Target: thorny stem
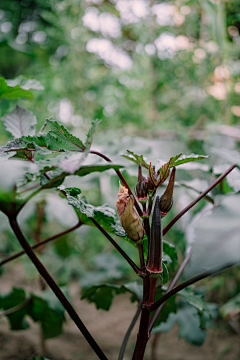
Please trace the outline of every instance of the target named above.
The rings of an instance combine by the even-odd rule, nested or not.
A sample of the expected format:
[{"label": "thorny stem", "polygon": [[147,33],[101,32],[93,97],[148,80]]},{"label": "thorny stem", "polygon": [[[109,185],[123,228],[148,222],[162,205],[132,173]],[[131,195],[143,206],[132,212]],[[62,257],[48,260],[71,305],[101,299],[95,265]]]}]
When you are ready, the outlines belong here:
[{"label": "thorny stem", "polygon": [[[140,216],[144,215],[135,197],[126,181],[123,176],[120,170],[115,170],[115,171],[126,188],[128,189],[129,195],[131,195],[133,196],[135,200],[134,205],[139,215]],[[93,154],[97,155],[101,157],[108,162],[111,162],[112,164],[112,160],[110,158],[103,154],[99,152],[92,150],[91,149],[90,153]]]},{"label": "thorny stem", "polygon": [[100,360],[107,360],[107,358],[93,338],[81,320],[76,312],[59,287],[38,258],[33,251],[31,247],[25,238],[21,230],[15,217],[13,218],[9,217],[10,225],[16,236],[19,242],[27,254],[34,265],[53,291],[68,313],[87,341],[91,347],[96,353]]},{"label": "thorny stem", "polygon": [[199,201],[210,191],[220,182],[238,165],[234,164],[233,164],[220,176],[203,192],[194,200],[188,205],[176,216],[175,216],[163,230],[163,236],[167,233],[174,224],[188,211]]},{"label": "thorny stem", "polygon": [[120,350],[118,360],[122,360],[124,355],[127,344],[128,341],[131,333],[135,325],[142,310],[142,302],[139,302],[137,310],[127,331],[123,340]]},{"label": "thorny stem", "polygon": [[[40,246],[58,238],[71,232],[80,227],[83,223],[80,219],[79,222],[74,226],[64,231],[50,237],[33,245],[31,248],[32,249],[38,248]],[[25,253],[25,250],[23,250],[6,258],[0,262],[0,267],[6,263],[19,257]]]},{"label": "thorny stem", "polygon": [[98,223],[94,218],[89,217],[89,218],[93,223],[107,238],[112,244],[119,252],[122,255],[132,268],[136,274],[141,275],[142,273],[142,272],[137,266],[128,256],[121,248],[111,237]]},{"label": "thorny stem", "polygon": [[219,267],[214,269],[208,270],[197,275],[182,283],[167,293],[153,304],[149,306],[148,305],[144,306],[150,311],[154,311],[155,310],[162,304],[171,297],[180,291],[189,286],[205,278],[217,273],[230,267],[234,265],[235,264],[230,263],[220,268]]}]

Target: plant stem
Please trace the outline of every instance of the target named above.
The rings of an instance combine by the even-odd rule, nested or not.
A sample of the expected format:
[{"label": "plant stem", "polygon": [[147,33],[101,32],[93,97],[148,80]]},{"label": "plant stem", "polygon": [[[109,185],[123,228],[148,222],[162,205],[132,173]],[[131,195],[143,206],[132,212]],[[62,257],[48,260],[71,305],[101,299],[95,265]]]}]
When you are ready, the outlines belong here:
[{"label": "plant stem", "polygon": [[91,347],[96,353],[100,360],[107,360],[107,358],[93,338],[81,320],[76,312],[59,287],[38,258],[35,254],[25,238],[17,222],[16,218],[9,218],[10,225],[16,236],[19,242],[39,272],[48,284],[72,319],[83,335]]},{"label": "plant stem", "polygon": [[[33,249],[34,249],[40,246],[58,238],[71,232],[83,225],[83,224],[80,219],[79,222],[74,226],[62,232],[52,236],[46,239],[35,244],[30,248]],[[25,251],[23,250],[19,252],[8,257],[4,259],[0,262],[0,267],[5,264],[19,257],[24,254],[25,254]]]},{"label": "plant stem", "polygon": [[[182,263],[179,268],[173,279],[168,288],[166,292],[167,293],[171,291],[174,287],[178,281],[185,267],[190,259],[191,256],[193,251],[193,245],[188,252],[187,255]],[[165,301],[155,312],[150,320],[149,325],[148,331],[151,333],[153,327],[165,303]]]},{"label": "plant stem", "polygon": [[122,255],[132,268],[136,274],[142,274],[142,272],[137,266],[128,256],[121,248],[111,237],[98,223],[94,218],[89,217],[89,218],[93,223],[107,238],[112,244],[119,252]]},{"label": "plant stem", "polygon": [[153,304],[149,306],[146,305],[146,307],[149,311],[153,311],[155,310],[168,299],[180,291],[196,282],[201,280],[207,277],[217,273],[234,265],[234,264],[231,263],[224,266],[220,268],[219,267],[214,269],[208,270],[197,275],[182,283],[167,293]]},{"label": "plant stem", "polygon": [[[143,358],[145,351],[146,346],[148,341],[150,337],[150,333],[148,331],[148,326],[150,315],[150,311],[147,315],[147,310],[146,308],[142,308],[141,318],[140,322],[139,331],[137,337],[137,341],[134,352],[132,360],[143,360]],[[149,276],[147,275],[143,277],[143,302],[147,302],[148,301],[149,289]]]},{"label": "plant stem", "polygon": [[238,165],[234,164],[233,164],[220,176],[203,192],[194,200],[188,205],[176,216],[175,216],[163,230],[163,237],[175,223],[188,211],[210,191],[220,182]]},{"label": "plant stem", "polygon": [[137,244],[139,253],[140,264],[141,270],[144,270],[145,272],[145,264],[144,255],[143,248],[143,244]]},{"label": "plant stem", "polygon": [[142,302],[139,302],[137,310],[128,329],[126,333],[123,341],[121,346],[119,355],[118,360],[122,360],[124,355],[127,343],[129,339],[131,333],[137,321],[142,309]]},{"label": "plant stem", "polygon": [[[115,171],[126,188],[128,189],[129,195],[131,195],[133,196],[135,201],[134,204],[135,207],[140,217],[141,215],[142,217],[143,213],[135,197],[123,176],[120,170],[115,170]],[[112,160],[110,158],[103,154],[99,152],[92,150],[91,149],[90,153],[93,154],[97,155],[101,157],[108,162],[111,162],[112,164]]]}]

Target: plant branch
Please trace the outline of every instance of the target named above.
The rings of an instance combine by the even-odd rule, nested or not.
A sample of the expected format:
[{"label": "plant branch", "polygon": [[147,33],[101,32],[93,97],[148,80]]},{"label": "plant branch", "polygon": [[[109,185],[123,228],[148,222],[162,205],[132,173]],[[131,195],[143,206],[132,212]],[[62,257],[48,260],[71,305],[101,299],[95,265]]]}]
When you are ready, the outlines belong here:
[{"label": "plant branch", "polygon": [[[83,225],[83,224],[80,219],[79,222],[74,226],[64,231],[50,237],[33,245],[31,248],[33,249],[37,248],[42,245],[47,243],[58,238],[71,232]],[[0,267],[6,263],[19,257],[25,253],[25,251],[23,250],[19,252],[8,257],[4,259],[0,262]]]},{"label": "plant branch", "polygon": [[100,360],[107,360],[107,358],[93,338],[81,320],[76,312],[59,287],[38,258],[33,251],[31,247],[24,236],[17,222],[16,218],[9,218],[10,225],[14,232],[19,242],[41,275],[55,294],[66,310],[87,341],[91,347],[96,353]]},{"label": "plant branch", "polygon": [[205,278],[215,274],[230,267],[234,265],[235,264],[231,263],[219,268],[219,267],[214,269],[208,270],[197,275],[182,283],[167,293],[153,304],[149,306],[145,306],[149,311],[153,311],[155,310],[162,304],[171,297],[180,291],[189,286]]},{"label": "plant branch", "polygon": [[[188,262],[189,261],[193,251],[193,245],[188,252],[184,260],[180,266],[178,270],[168,288],[166,292],[166,294],[170,292],[174,287],[177,283],[182,273]],[[150,320],[148,330],[150,334],[151,332],[153,327],[163,307],[165,303],[165,302],[161,304],[155,312]]]},{"label": "plant branch", "polygon": [[111,237],[98,223],[94,218],[89,217],[89,218],[93,223],[107,238],[112,244],[119,252],[122,255],[132,268],[136,274],[141,275],[142,273],[142,272],[137,266],[128,256],[121,248]]},{"label": "plant branch", "polygon": [[188,211],[199,201],[220,182],[238,165],[234,164],[233,164],[220,176],[204,191],[194,200],[188,205],[176,216],[175,216],[163,230],[163,237],[175,223]]},{"label": "plant branch", "polygon": [[125,351],[130,335],[138,319],[142,309],[142,302],[140,301],[138,305],[138,307],[136,312],[126,333],[120,349],[118,360],[122,360],[124,356]]},{"label": "plant branch", "polygon": [[[143,213],[135,197],[127,183],[122,174],[120,171],[121,170],[115,170],[115,171],[122,182],[127,189],[128,189],[129,195],[131,195],[133,196],[135,201],[134,204],[135,207],[140,217],[141,215],[142,217]],[[99,152],[92,150],[91,149],[90,153],[101,157],[108,162],[111,162],[112,164],[112,160],[105,155]]]}]

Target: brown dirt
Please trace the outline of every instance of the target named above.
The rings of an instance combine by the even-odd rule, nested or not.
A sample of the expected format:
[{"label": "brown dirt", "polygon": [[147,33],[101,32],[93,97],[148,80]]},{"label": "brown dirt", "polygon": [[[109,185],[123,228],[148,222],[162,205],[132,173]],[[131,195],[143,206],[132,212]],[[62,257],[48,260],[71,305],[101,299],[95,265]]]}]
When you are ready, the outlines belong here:
[{"label": "brown dirt", "polygon": [[[70,291],[73,304],[79,315],[94,338],[110,360],[117,360],[120,346],[125,333],[136,310],[136,305],[131,303],[127,295],[120,295],[115,298],[112,306],[109,312],[101,310],[96,310],[95,305],[89,304],[85,301],[79,301],[79,287],[77,283],[72,283],[70,287]],[[204,346],[198,347],[188,344],[182,339],[178,339],[177,330],[177,325],[168,333],[161,335],[157,348],[157,355],[156,360],[240,360],[240,336],[225,330],[209,330]],[[29,330],[11,332],[6,318],[0,318],[0,360],[28,360],[34,355],[40,355],[40,333],[38,325],[28,319],[31,326]],[[79,331],[71,320],[67,318],[63,334],[57,338],[46,340],[46,356],[53,360],[93,360],[98,359]],[[27,290],[36,290],[36,282],[28,281],[23,281],[22,272],[20,268],[14,270],[14,278],[12,272],[6,272],[1,278],[1,292],[5,292],[10,290],[12,286],[22,286]],[[129,340],[124,360],[130,360],[132,355],[136,338],[138,323],[134,329]],[[154,339],[150,339],[145,358],[147,360],[152,360],[151,355],[151,343]]]}]

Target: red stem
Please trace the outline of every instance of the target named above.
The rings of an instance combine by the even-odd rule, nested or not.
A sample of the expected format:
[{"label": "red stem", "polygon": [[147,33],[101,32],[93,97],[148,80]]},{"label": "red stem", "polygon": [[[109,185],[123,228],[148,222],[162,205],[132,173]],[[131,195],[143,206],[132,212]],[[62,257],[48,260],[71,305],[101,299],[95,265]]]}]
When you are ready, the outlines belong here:
[{"label": "red stem", "polygon": [[[80,219],[79,222],[74,226],[62,232],[52,236],[46,239],[35,244],[30,248],[34,249],[37,248],[42,245],[47,243],[58,238],[71,232],[80,227],[83,224]],[[25,251],[23,250],[19,252],[8,257],[4,259],[0,262],[0,267],[6,263],[19,257],[25,253]]]},{"label": "red stem", "polygon": [[19,242],[27,254],[30,259],[37,269],[41,275],[43,277],[64,307],[89,344],[94,351],[96,353],[100,360],[107,360],[107,358],[93,338],[89,332],[70,303],[62,292],[59,287],[38,258],[33,251],[31,247],[25,238],[17,222],[16,218],[9,218],[10,225],[16,236]]},{"label": "red stem", "polygon": [[143,273],[142,272],[137,266],[128,256],[121,248],[111,237],[98,223],[94,218],[89,217],[89,218],[93,223],[107,238],[112,244],[119,252],[125,259],[129,264],[131,266],[135,273],[139,275]]},{"label": "red stem", "polygon": [[194,200],[188,205],[176,216],[175,216],[163,230],[163,236],[167,233],[174,224],[188,211],[199,201],[206,196],[206,194],[210,191],[220,182],[238,165],[234,164],[233,164],[219,177],[204,191]]}]

